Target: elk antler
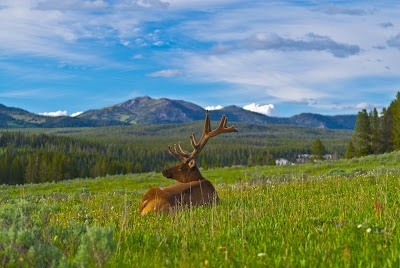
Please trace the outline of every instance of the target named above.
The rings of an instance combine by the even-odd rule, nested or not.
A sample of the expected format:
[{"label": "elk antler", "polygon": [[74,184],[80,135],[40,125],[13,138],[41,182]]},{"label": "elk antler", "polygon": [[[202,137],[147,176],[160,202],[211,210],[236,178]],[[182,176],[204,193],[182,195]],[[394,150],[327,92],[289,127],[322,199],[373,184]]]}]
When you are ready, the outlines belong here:
[{"label": "elk antler", "polygon": [[183,163],[187,164],[199,153],[200,153],[203,148],[207,142],[210,138],[223,133],[237,132],[238,130],[233,126],[227,127],[228,118],[223,114],[219,125],[215,130],[211,131],[209,114],[207,110],[205,119],[203,132],[199,142],[196,142],[195,134],[193,132],[190,136],[190,142],[194,150],[190,153],[183,149],[179,140],[178,142],[179,152],[175,143],[173,147],[168,145],[168,149],[170,154],[177,157],[181,159]]}]

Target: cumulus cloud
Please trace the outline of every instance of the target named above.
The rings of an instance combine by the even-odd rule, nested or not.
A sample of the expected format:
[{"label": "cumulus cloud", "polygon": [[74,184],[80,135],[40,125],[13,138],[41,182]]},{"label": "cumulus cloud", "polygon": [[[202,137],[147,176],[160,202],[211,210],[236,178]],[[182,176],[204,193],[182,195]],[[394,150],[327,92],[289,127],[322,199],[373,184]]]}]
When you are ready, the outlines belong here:
[{"label": "cumulus cloud", "polygon": [[315,11],[324,13],[328,15],[336,15],[343,14],[341,15],[361,16],[366,15],[372,13],[363,9],[355,8],[350,8],[334,5],[330,6],[324,6],[318,7],[312,10]]},{"label": "cumulus cloud", "polygon": [[344,58],[360,53],[360,47],[356,45],[340,43],[337,42],[328,37],[319,35],[312,33],[308,33],[303,40],[297,40],[289,38],[284,38],[276,34],[258,34],[242,41],[241,47],[248,49],[261,50],[266,50],[295,51],[326,51],[339,58]]},{"label": "cumulus cloud", "polygon": [[388,46],[396,48],[400,50],[400,33],[398,34],[394,37],[393,37],[388,40],[387,39],[387,44]]},{"label": "cumulus cloud", "polygon": [[65,116],[67,115],[67,111],[63,110],[65,111],[58,110],[60,111],[52,112],[47,112],[39,113],[40,115],[52,117]]},{"label": "cumulus cloud", "polygon": [[74,117],[78,116],[83,113],[83,111],[79,112],[73,113],[69,116]]},{"label": "cumulus cloud", "polygon": [[183,75],[183,72],[181,70],[173,69],[165,69],[167,70],[163,70],[155,72],[148,74],[148,76],[153,77],[172,77],[179,76]]},{"label": "cumulus cloud", "polygon": [[244,106],[243,109],[262,114],[270,116],[274,116],[277,115],[277,110],[275,106],[273,104],[261,105],[255,103],[251,103],[251,104]]},{"label": "cumulus cloud", "polygon": [[207,110],[211,110],[209,111],[214,110],[219,110],[224,108],[224,107],[220,105],[215,105],[217,106],[208,106],[204,108]]}]

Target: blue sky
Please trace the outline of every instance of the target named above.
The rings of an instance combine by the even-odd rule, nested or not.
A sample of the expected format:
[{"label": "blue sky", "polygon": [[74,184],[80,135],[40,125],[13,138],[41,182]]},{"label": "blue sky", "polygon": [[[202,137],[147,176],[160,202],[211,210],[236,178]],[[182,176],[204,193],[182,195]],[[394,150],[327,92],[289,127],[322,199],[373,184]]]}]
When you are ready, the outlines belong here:
[{"label": "blue sky", "polygon": [[141,96],[160,97],[190,101],[204,107],[235,105],[277,116],[289,116],[303,112],[327,114],[354,114],[361,109],[366,109],[387,107],[400,89],[400,1],[349,1],[181,0],[62,0],[0,0],[0,103],[8,106],[19,107],[35,113],[61,112],[68,115],[91,109],[97,109]]}]

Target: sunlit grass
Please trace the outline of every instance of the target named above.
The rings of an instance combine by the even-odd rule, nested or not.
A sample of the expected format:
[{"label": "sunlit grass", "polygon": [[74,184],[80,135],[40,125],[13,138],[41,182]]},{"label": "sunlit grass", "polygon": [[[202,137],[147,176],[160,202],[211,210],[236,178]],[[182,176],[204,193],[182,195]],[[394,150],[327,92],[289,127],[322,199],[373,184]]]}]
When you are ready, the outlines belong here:
[{"label": "sunlit grass", "polygon": [[399,153],[395,154],[352,160],[287,167],[244,167],[203,171],[204,175],[214,183],[221,200],[220,205],[213,207],[199,207],[168,214],[139,217],[138,207],[144,192],[153,185],[168,185],[172,182],[155,173],[101,178],[92,180],[79,180],[50,184],[0,187],[0,262],[5,266],[60,266],[167,267],[287,267],[400,267],[400,233],[398,227],[400,220],[400,185],[398,161]]}]

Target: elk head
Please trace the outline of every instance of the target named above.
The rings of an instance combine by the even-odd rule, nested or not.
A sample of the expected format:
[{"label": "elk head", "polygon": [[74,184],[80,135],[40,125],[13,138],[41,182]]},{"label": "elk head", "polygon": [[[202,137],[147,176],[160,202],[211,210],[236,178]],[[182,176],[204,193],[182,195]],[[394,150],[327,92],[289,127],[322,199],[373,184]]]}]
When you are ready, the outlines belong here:
[{"label": "elk head", "polygon": [[174,179],[182,183],[185,183],[204,179],[196,165],[195,159],[196,155],[200,153],[210,138],[223,133],[237,132],[238,130],[233,126],[227,127],[227,118],[223,115],[220,122],[218,127],[214,130],[211,131],[210,120],[208,111],[206,111],[206,115],[204,124],[203,133],[198,143],[193,132],[190,136],[190,142],[193,148],[192,152],[188,152],[182,148],[180,141],[178,141],[178,147],[175,143],[174,146],[168,146],[168,150],[170,154],[179,158],[183,163],[171,168],[164,170],[162,174],[167,178]]}]

